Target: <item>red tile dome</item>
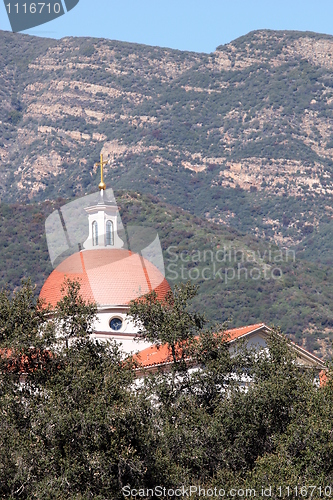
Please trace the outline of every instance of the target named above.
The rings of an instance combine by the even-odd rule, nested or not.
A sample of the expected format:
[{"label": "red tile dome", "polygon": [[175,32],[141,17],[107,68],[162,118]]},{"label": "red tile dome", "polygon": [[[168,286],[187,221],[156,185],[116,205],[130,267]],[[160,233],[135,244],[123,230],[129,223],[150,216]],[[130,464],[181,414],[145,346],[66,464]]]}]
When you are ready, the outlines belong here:
[{"label": "red tile dome", "polygon": [[163,298],[171,288],[160,271],[151,263],[139,255],[124,249],[95,249],[93,250],[85,250],[74,254],[67,258],[50,274],[42,288],[39,296],[47,303],[54,307],[62,297],[63,293],[61,289],[65,279],[80,281],[81,288],[80,292],[82,297],[87,301],[94,301],[100,306],[128,305],[130,301],[135,299],[155,289],[159,299]]}]

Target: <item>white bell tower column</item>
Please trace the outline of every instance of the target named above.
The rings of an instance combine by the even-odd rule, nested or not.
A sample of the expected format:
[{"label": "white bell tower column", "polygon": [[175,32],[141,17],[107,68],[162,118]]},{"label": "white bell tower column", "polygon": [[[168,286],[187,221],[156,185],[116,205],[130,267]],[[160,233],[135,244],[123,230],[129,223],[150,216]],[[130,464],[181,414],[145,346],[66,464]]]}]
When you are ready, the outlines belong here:
[{"label": "white bell tower column", "polygon": [[124,243],[118,235],[117,229],[117,223],[119,211],[117,205],[113,202],[108,202],[104,200],[104,191],[106,186],[103,180],[103,167],[107,162],[103,160],[103,156],[101,153],[100,163],[95,164],[101,167],[101,181],[99,185],[100,193],[100,200],[97,205],[86,207],[85,210],[88,214],[89,226],[89,234],[87,239],[83,244],[84,249],[97,249],[106,248],[110,249],[115,248],[123,248]]}]

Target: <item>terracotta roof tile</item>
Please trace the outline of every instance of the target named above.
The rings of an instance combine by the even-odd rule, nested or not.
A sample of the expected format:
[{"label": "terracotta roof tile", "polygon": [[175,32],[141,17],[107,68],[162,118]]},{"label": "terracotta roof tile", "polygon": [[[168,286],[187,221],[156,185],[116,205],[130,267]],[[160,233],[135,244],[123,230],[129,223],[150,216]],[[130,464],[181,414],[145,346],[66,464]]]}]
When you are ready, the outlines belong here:
[{"label": "terracotta roof tile", "polygon": [[228,341],[231,341],[238,338],[242,336],[250,333],[256,330],[265,326],[265,324],[264,323],[260,323],[258,324],[250,325],[242,327],[226,330],[225,333],[227,336]]},{"label": "terracotta roof tile", "polygon": [[[167,363],[172,361],[171,351],[166,344],[159,347],[153,346],[147,348],[139,352],[133,359],[142,367],[154,366]],[[231,341],[243,336],[247,334],[255,331],[266,326],[262,323],[258,323],[260,324],[256,324],[233,329],[227,330],[223,333],[226,335],[227,341]]]},{"label": "terracotta roof tile", "polygon": [[123,249],[95,249],[82,251],[67,258],[55,269],[47,279],[39,296],[54,307],[62,297],[61,288],[66,278],[79,281],[81,285],[81,296],[88,301],[95,301],[99,306],[112,305],[126,305],[131,301],[155,289],[159,299],[163,298],[170,289],[169,284],[160,271],[151,263],[139,255]]},{"label": "terracotta roof tile", "polygon": [[30,349],[29,356],[25,353],[19,352],[17,353],[11,349],[6,348],[4,349],[0,349],[0,357],[7,362],[6,363],[5,369],[7,372],[25,374],[36,371],[37,369],[41,368],[45,370],[48,364],[54,359],[54,355],[52,352],[45,350],[41,350],[33,348]]}]

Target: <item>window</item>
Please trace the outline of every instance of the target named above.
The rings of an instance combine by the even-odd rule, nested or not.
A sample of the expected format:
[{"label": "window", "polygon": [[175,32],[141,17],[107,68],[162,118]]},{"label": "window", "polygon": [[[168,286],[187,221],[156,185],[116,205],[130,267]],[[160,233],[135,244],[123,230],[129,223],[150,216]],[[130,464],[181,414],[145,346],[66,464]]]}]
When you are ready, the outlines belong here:
[{"label": "window", "polygon": [[108,220],[106,223],[106,245],[114,245],[113,238],[113,225],[112,221]]},{"label": "window", "polygon": [[109,323],[110,328],[114,331],[119,331],[121,328],[123,323],[121,319],[116,317],[117,318],[112,318]]},{"label": "window", "polygon": [[96,221],[95,220],[92,224],[92,236],[93,246],[97,246],[98,244],[98,226]]}]

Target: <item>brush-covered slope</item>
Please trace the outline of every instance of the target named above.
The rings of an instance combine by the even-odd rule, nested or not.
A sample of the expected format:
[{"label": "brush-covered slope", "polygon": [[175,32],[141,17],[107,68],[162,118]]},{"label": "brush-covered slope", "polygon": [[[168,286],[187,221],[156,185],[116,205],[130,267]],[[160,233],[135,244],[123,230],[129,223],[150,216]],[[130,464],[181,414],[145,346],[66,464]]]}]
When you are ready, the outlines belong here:
[{"label": "brush-covered slope", "polygon": [[[87,192],[96,181],[97,173],[93,166],[101,151],[109,161],[106,172],[115,187],[151,193],[169,202],[216,221],[227,223],[243,231],[257,233],[289,246],[298,244],[307,238],[311,258],[316,258],[316,243],[312,247],[308,237],[324,225],[319,237],[328,232],[333,212],[332,194],[333,152],[333,37],[314,33],[257,31],[242,37],[210,54],[193,53],[99,39],[67,38],[57,41],[0,31],[1,51],[0,161],[1,199],[8,201],[30,199],[41,200]],[[332,263],[332,255],[322,254],[322,259]]]},{"label": "brush-covered slope", "polygon": [[[163,204],[154,197],[135,193],[118,193],[117,200],[124,224],[150,226],[157,230],[163,248],[166,277],[171,285],[190,279],[200,287],[195,307],[204,312],[210,320],[221,321],[230,319],[230,326],[236,326],[259,322],[278,325],[292,338],[317,354],[326,356],[333,336],[333,273],[331,267],[311,263],[280,251],[276,246],[250,236],[241,235],[238,231],[192,215],[182,209]],[[37,285],[36,294],[51,271],[44,232],[44,219],[56,207],[56,203],[43,203],[38,205],[20,206],[0,205],[1,226],[0,233],[1,286],[7,285],[13,288],[19,285],[21,278],[30,276]]]}]

